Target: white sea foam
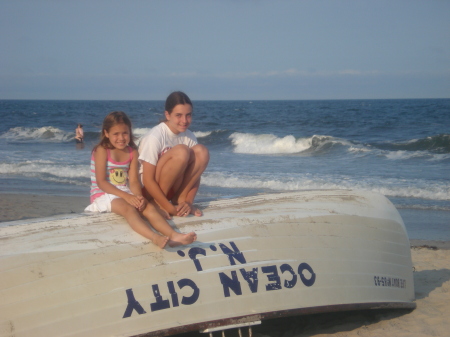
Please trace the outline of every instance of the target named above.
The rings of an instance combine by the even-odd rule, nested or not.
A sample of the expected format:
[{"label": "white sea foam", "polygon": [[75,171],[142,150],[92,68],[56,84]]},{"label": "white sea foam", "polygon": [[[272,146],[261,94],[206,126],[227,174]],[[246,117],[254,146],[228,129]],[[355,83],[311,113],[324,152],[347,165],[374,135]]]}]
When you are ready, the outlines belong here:
[{"label": "white sea foam", "polygon": [[389,160],[398,161],[402,160],[419,159],[423,159],[429,161],[441,161],[445,160],[450,159],[450,154],[446,153],[434,153],[429,151],[421,150],[412,151],[404,150],[384,150],[375,148],[371,146],[365,146],[361,144],[353,145],[349,146],[348,151],[349,152],[355,155],[371,155],[379,157],[383,157]]},{"label": "white sea foam", "polygon": [[144,136],[147,132],[151,130],[151,128],[133,128],[133,134],[136,139],[137,140],[138,140]]},{"label": "white sea foam", "polygon": [[212,134],[213,131],[208,131],[204,132],[200,131],[196,131],[194,132],[193,132],[197,139],[198,138],[203,138],[208,136]]},{"label": "white sea foam", "polygon": [[335,146],[341,146],[350,147],[354,146],[351,142],[340,138],[324,135],[314,135],[308,138],[295,138],[292,134],[284,137],[278,137],[272,134],[233,133],[229,137],[235,147],[234,150],[235,153],[258,154],[294,154],[306,151],[320,151]]},{"label": "white sea foam", "polygon": [[291,135],[286,136],[282,138],[277,137],[271,134],[261,134],[259,135],[243,133],[233,133],[230,137],[232,140],[232,144],[235,146],[234,151],[235,153],[258,154],[289,154],[302,152],[308,149],[312,146],[312,138],[305,138],[295,139],[295,137]]},{"label": "white sea foam", "polygon": [[400,150],[398,151],[384,151],[384,155],[389,159],[394,160],[406,160],[414,158],[421,158],[432,157],[433,155],[434,154],[424,151],[408,151]]},{"label": "white sea foam", "polygon": [[373,151],[371,148],[361,145],[352,145],[348,147],[348,152],[355,154],[365,154],[369,153]]},{"label": "white sea foam", "polygon": [[450,184],[424,181],[415,181],[412,187],[409,181],[399,179],[378,179],[374,178],[358,179],[353,179],[347,176],[302,175],[292,176],[250,176],[225,174],[220,172],[212,173],[205,172],[202,178],[202,184],[219,187],[232,188],[267,189],[277,191],[288,191],[310,189],[358,189],[369,190],[393,197],[417,198],[435,200],[450,200]]},{"label": "white sea foam", "polygon": [[[139,139],[143,136],[149,131],[152,129],[150,128],[134,128],[133,131],[133,135],[138,139]],[[200,131],[196,131],[192,133],[198,138],[206,137],[212,134],[213,131],[208,131],[204,132]]]},{"label": "white sea foam", "polygon": [[377,149],[369,146],[359,145],[353,145],[348,148],[348,152],[349,152],[355,155],[359,155],[363,156],[367,155],[371,155],[379,157],[383,157],[389,160],[396,161],[415,159],[423,159],[429,161],[441,161],[445,160],[450,159],[450,154],[433,153],[428,151],[419,150],[415,151],[400,150],[394,151]]},{"label": "white sea foam", "polygon": [[350,153],[356,156],[368,156],[366,155],[381,157],[394,161],[415,159],[417,158],[429,161],[441,161],[450,159],[450,153],[435,153],[424,150],[386,150],[378,148],[376,146],[360,144],[340,138],[323,135],[314,135],[308,138],[296,138],[292,135],[280,137],[270,134],[232,133],[229,137],[233,143],[235,153],[252,154],[295,154],[305,152],[316,152],[326,151],[335,146],[342,146]]},{"label": "white sea foam", "polygon": [[8,139],[18,141],[34,141],[59,142],[63,142],[71,140],[74,138],[75,134],[74,132],[67,132],[52,126],[45,126],[40,128],[18,127],[12,128],[7,131],[0,136],[0,138]]},{"label": "white sea foam", "polygon": [[57,180],[61,182],[67,181],[71,179],[85,178],[89,178],[90,174],[90,170],[88,165],[74,165],[56,164],[55,162],[46,160],[35,160],[31,161],[26,161],[15,163],[0,163],[0,174],[8,174],[21,175],[27,177],[35,177],[44,180],[54,181]]},{"label": "white sea foam", "polygon": [[426,151],[408,151],[400,150],[398,151],[382,151],[381,155],[384,155],[387,159],[392,160],[406,160],[415,158],[419,158],[426,159],[430,161],[438,161],[445,160],[450,158],[450,154],[443,154],[433,153]]}]

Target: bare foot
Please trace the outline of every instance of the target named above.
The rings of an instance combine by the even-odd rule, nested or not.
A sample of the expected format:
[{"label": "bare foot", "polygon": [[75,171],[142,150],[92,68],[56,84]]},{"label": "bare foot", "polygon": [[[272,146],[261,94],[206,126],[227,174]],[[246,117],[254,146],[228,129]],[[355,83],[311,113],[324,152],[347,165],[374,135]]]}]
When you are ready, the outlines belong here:
[{"label": "bare foot", "polygon": [[152,241],[153,243],[162,249],[163,248],[166,246],[169,241],[169,237],[159,235],[155,235],[154,241],[153,239]]},{"label": "bare foot", "polygon": [[191,232],[186,234],[175,232],[174,233],[171,237],[168,243],[170,247],[174,247],[182,245],[186,245],[191,243],[195,241],[197,238],[197,236],[195,232]]},{"label": "bare foot", "polygon": [[192,214],[199,217],[203,215],[203,212],[198,208],[193,205],[192,205],[191,209],[190,214]]}]

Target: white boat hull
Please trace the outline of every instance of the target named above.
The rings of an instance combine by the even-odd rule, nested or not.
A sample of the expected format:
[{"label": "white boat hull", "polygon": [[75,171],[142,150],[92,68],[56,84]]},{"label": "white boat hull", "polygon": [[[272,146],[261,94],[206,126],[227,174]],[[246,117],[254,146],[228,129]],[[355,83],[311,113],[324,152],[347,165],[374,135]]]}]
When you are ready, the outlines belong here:
[{"label": "white boat hull", "polygon": [[372,308],[414,308],[414,290],[409,240],[402,219],[393,205],[383,196],[369,192],[338,190],[322,190],[263,195],[211,202],[203,204],[204,217],[176,218],[172,224],[183,232],[195,230],[199,241],[187,246],[161,250],[131,230],[122,217],[111,214],[78,215],[7,223],[0,230],[0,336],[98,336],[158,336],[289,315]]}]

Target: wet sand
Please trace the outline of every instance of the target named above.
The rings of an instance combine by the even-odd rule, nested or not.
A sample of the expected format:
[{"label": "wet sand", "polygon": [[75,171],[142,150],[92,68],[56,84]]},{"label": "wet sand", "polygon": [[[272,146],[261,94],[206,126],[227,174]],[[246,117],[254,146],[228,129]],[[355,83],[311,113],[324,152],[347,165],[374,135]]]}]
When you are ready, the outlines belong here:
[{"label": "wet sand", "polygon": [[84,197],[62,196],[39,195],[27,194],[0,194],[0,222],[46,217],[63,214],[79,213],[83,212],[86,206],[89,205],[89,196]]},{"label": "wet sand", "polygon": [[[402,336],[414,337],[425,336],[450,336],[450,241],[440,241],[411,240],[411,248],[414,270],[414,278],[417,308],[413,310],[402,310],[396,309],[330,313],[290,317],[265,321],[262,325],[253,328],[253,337],[307,337],[311,336],[358,337],[365,336],[369,337]],[[34,218],[48,217],[61,214],[80,213],[89,203],[89,197],[70,197],[14,194],[0,194],[0,222]],[[182,336],[208,336],[200,333],[189,333]],[[227,331],[226,336],[237,336],[237,331]],[[246,329],[242,336],[248,336]],[[217,337],[221,334],[216,332]]]}]

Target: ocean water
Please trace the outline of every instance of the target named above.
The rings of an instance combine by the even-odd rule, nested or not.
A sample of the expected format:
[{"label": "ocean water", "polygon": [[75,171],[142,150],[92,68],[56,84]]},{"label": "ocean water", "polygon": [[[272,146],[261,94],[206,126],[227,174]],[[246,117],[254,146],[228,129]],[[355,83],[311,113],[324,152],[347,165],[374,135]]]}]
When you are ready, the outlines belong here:
[{"label": "ocean water", "polygon": [[[450,99],[423,99],[419,100],[347,100],[297,101],[194,101],[194,118],[190,128],[210,150],[211,161],[203,177],[197,200],[202,201],[250,195],[258,193],[307,189],[351,188],[380,192],[389,198],[400,211],[411,239],[450,240]],[[89,160],[92,147],[97,143],[103,117],[111,111],[122,110],[130,116],[136,138],[140,137],[163,118],[164,101],[82,101],[0,100],[1,123],[0,128],[0,193],[24,193],[87,196],[89,192]],[[82,146],[74,142],[76,123],[84,124],[85,142]]]}]

